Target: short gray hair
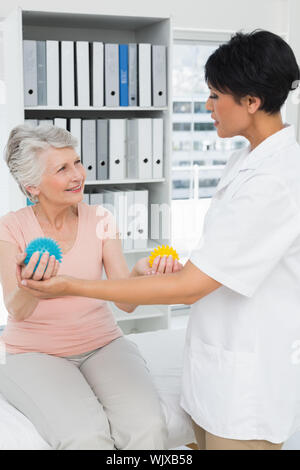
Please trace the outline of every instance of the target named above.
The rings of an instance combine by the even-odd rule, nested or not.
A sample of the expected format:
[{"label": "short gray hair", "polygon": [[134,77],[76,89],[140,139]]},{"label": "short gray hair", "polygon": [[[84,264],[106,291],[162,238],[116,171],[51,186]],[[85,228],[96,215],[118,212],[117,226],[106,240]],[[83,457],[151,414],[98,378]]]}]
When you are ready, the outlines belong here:
[{"label": "short gray hair", "polygon": [[22,192],[33,202],[37,202],[38,198],[32,195],[26,190],[26,186],[39,186],[45,167],[44,163],[39,156],[40,152],[51,147],[60,148],[69,147],[76,148],[77,144],[77,139],[72,136],[71,133],[64,129],[51,125],[43,125],[35,127],[27,124],[17,126],[11,130],[5,150],[4,156],[10,172],[18,184]]}]

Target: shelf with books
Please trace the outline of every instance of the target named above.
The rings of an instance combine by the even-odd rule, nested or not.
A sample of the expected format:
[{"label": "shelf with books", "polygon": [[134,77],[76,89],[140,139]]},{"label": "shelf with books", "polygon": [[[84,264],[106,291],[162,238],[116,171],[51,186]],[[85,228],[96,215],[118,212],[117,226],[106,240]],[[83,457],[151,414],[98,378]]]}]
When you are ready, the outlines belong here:
[{"label": "shelf with books", "polygon": [[85,186],[87,187],[92,186],[109,185],[113,185],[134,184],[155,183],[161,183],[166,181],[166,179],[165,178],[162,178],[158,179],[132,179],[112,180],[94,180],[96,181],[89,180],[85,182]]},{"label": "shelf with books", "polygon": [[[148,192],[149,215],[153,206],[171,208],[171,164],[170,160],[171,148],[171,92],[172,29],[170,17],[137,17],[91,14],[75,14],[71,12],[59,13],[43,11],[25,10],[19,7],[4,20],[4,40],[7,101],[6,112],[6,134],[2,136],[6,140],[11,129],[25,120],[43,120],[59,118],[66,121],[71,131],[71,120],[128,120],[153,118],[163,119],[163,160],[162,177],[150,178],[137,177],[108,179],[96,178],[86,180],[86,192],[98,191],[104,185],[104,191],[119,187],[119,191],[142,190],[141,183]],[[89,42],[89,53],[93,53],[94,43],[108,44],[120,45],[141,44],[147,45],[145,49],[137,48],[141,54],[140,59],[144,60],[147,52],[149,60],[149,50],[153,51],[153,46],[164,46],[166,53],[166,106],[143,105],[139,106],[94,106],[92,98],[86,105],[80,104],[78,90],[75,90],[75,105],[66,104],[62,105],[49,105],[27,106],[24,101],[24,87],[23,48],[24,40],[44,42],[51,41],[60,43],[58,49],[60,55],[62,53],[61,42],[74,42],[74,54],[78,53],[77,42]],[[155,330],[169,327],[169,306],[140,306],[134,314],[121,314],[117,317],[124,332]],[[149,238],[144,248],[134,248],[124,251],[130,270],[139,258],[148,254],[158,245],[170,244],[170,230],[161,230],[157,236],[153,236],[149,229]],[[17,210],[26,205],[26,199],[12,180],[10,186],[10,210]],[[167,210],[159,216],[168,229],[171,225],[171,211]],[[77,68],[77,73],[86,72]],[[90,86],[95,82],[92,78]],[[153,75],[148,79],[153,81]]]},{"label": "shelf with books", "polygon": [[166,111],[169,109],[166,107],[141,107],[135,106],[105,107],[107,106],[99,107],[92,106],[88,107],[78,107],[80,106],[69,107],[55,106],[57,107],[39,106],[34,106],[32,107],[26,107],[24,108],[26,112],[37,111],[58,111],[62,112],[75,111],[118,111],[130,112],[135,111],[141,112],[146,111],[146,112],[151,111]]}]

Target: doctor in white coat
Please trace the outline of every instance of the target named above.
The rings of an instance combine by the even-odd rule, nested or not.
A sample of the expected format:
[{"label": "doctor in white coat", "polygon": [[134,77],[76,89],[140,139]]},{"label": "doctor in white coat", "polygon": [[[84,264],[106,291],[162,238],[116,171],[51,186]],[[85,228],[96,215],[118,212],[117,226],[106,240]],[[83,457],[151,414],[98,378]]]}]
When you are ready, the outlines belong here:
[{"label": "doctor in white coat", "polygon": [[[150,304],[193,303],[186,338],[181,405],[192,418],[199,449],[280,449],[285,441],[300,428],[300,148],[296,140],[293,126],[283,124],[280,111],[291,89],[296,88],[299,77],[299,68],[289,45],[280,37],[270,32],[257,30],[249,34],[238,33],[227,43],[219,47],[209,58],[205,68],[206,79],[211,92],[206,105],[214,120],[219,136],[225,138],[241,135],[250,140],[247,147],[232,154],[226,166],[206,216],[203,235],[181,272],[160,276],[147,276],[137,279],[105,281],[88,281],[58,276],[46,281],[27,281],[27,286],[20,286],[38,296],[41,291],[59,295],[75,295],[93,297],[125,303]],[[154,265],[154,271],[163,272],[167,261],[162,259]]]}]

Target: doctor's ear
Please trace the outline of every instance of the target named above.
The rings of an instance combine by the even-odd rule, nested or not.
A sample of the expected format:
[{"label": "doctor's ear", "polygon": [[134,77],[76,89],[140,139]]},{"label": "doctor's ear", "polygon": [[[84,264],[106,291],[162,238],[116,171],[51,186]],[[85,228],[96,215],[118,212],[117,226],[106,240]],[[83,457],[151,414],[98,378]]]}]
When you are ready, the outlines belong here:
[{"label": "doctor's ear", "polygon": [[241,99],[244,101],[245,106],[246,106],[249,113],[249,114],[253,114],[260,108],[262,104],[262,100],[259,97],[247,95]]}]

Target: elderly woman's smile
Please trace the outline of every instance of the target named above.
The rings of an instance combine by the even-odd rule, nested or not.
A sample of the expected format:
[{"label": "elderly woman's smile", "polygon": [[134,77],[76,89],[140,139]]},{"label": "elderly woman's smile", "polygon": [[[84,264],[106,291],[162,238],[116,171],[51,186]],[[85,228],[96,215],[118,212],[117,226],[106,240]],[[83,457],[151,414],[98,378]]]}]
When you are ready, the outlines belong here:
[{"label": "elderly woman's smile", "polygon": [[38,185],[34,187],[31,186],[27,188],[31,193],[38,197],[40,201],[45,199],[57,202],[67,202],[66,198],[73,204],[82,200],[82,195],[86,173],[78,155],[73,147],[64,147],[60,148],[50,147],[39,153],[38,157],[42,165],[44,165],[44,171]]}]

